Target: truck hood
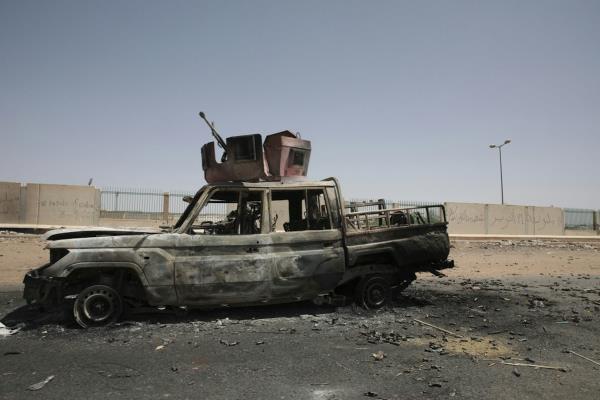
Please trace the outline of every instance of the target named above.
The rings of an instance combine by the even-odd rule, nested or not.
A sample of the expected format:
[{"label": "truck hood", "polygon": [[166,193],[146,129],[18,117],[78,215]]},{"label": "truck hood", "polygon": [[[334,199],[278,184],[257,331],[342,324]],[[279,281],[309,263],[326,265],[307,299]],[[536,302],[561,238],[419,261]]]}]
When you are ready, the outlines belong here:
[{"label": "truck hood", "polygon": [[91,228],[71,229],[58,229],[49,231],[42,236],[41,239],[51,241],[67,239],[89,238],[96,237],[131,235],[143,235],[163,233],[166,232],[159,229],[126,229],[97,227],[89,227]]}]

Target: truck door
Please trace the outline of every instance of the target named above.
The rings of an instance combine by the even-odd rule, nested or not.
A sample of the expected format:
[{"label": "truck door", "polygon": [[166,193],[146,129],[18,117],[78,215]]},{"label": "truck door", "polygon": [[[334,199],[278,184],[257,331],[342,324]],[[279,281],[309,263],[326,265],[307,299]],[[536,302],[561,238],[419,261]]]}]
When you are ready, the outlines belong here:
[{"label": "truck door", "polygon": [[216,189],[193,218],[193,223],[185,234],[181,234],[175,249],[175,283],[179,303],[183,305],[225,305],[268,301],[271,296],[271,267],[264,256],[269,247],[269,237],[268,210],[265,190],[236,189]]},{"label": "truck door", "polygon": [[322,188],[271,189],[270,195],[271,235],[272,245],[269,254],[274,268],[271,294],[273,298],[279,301],[307,299],[332,291],[341,279],[345,268],[345,263],[342,233],[339,227],[340,219],[332,215],[328,193]]}]

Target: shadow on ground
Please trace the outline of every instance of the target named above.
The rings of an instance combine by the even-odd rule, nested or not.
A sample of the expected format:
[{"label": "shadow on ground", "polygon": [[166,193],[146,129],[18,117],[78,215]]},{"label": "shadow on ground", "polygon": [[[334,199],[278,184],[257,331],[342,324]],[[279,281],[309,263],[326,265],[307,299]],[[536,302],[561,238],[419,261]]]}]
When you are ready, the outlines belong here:
[{"label": "shadow on ground", "polygon": [[[307,315],[315,316],[333,314],[370,318],[375,317],[381,312],[402,313],[406,312],[413,313],[421,311],[434,318],[448,319],[456,321],[487,315],[492,317],[496,326],[511,319],[510,324],[514,324],[510,314],[514,315],[515,307],[528,309],[528,295],[511,289],[510,295],[505,288],[489,288],[475,292],[453,285],[450,287],[434,288],[414,286],[395,296],[390,306],[383,310],[366,310],[353,303],[344,306],[318,305],[311,302],[303,302],[286,304],[210,309],[194,309],[186,311],[175,308],[160,310],[152,308],[126,313],[121,324],[127,323],[170,324],[197,322],[209,322],[225,319],[236,321],[244,321],[256,319],[292,318]],[[36,329],[48,325],[59,325],[66,329],[80,329],[73,319],[70,307],[47,309],[29,305],[22,305],[7,312],[0,320],[6,327],[18,327],[25,331]],[[510,296],[512,300],[508,302],[506,296]],[[501,317],[504,312],[508,314]]]},{"label": "shadow on ground", "polygon": [[[304,302],[274,305],[223,308],[215,309],[194,309],[186,311],[175,308],[168,308],[164,310],[149,308],[139,311],[129,312],[124,315],[122,323],[131,322],[140,322],[152,324],[171,324],[195,322],[209,322],[227,318],[236,321],[259,319],[294,318],[303,315],[324,315],[334,313],[370,318],[381,312],[402,312],[402,310],[423,309],[427,308],[431,314],[435,312],[447,314],[445,310],[452,310],[458,313],[465,309],[465,304],[472,300],[472,295],[461,291],[409,289],[401,294],[395,296],[390,306],[383,310],[366,310],[353,303],[343,306],[337,307],[329,305],[317,305],[311,302]],[[33,305],[23,305],[9,311],[0,320],[4,324],[8,327],[19,327],[24,331],[36,329],[48,325],[59,325],[66,329],[80,329],[73,319],[70,305],[59,308],[46,309]],[[479,304],[490,304],[503,302],[502,293],[493,291],[486,291],[486,293],[478,293]]]}]

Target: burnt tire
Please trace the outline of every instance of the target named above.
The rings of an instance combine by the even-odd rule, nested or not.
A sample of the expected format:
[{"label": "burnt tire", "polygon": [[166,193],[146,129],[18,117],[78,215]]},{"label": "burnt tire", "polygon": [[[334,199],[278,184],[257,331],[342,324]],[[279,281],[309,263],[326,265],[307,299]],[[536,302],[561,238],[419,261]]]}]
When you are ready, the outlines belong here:
[{"label": "burnt tire", "polygon": [[73,314],[76,321],[83,328],[104,326],[109,325],[117,321],[120,317],[123,311],[123,302],[121,297],[117,291],[110,286],[100,285],[94,285],[86,288],[79,293],[73,305]]},{"label": "burnt tire", "polygon": [[391,292],[390,279],[385,277],[382,275],[369,275],[360,280],[355,289],[355,303],[367,309],[379,309],[388,304],[391,298]]}]

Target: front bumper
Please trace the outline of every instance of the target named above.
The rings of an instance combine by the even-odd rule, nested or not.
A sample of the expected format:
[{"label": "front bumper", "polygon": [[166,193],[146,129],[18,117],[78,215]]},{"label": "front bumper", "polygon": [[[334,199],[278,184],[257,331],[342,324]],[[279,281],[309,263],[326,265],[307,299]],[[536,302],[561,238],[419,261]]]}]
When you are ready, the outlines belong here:
[{"label": "front bumper", "polygon": [[37,269],[28,272],[25,276],[23,281],[24,285],[23,297],[28,304],[35,304],[50,305],[57,304],[62,297],[63,279],[40,275]]}]

